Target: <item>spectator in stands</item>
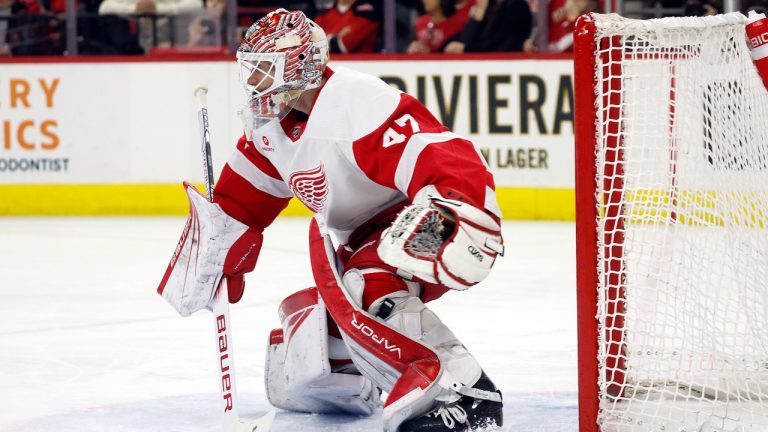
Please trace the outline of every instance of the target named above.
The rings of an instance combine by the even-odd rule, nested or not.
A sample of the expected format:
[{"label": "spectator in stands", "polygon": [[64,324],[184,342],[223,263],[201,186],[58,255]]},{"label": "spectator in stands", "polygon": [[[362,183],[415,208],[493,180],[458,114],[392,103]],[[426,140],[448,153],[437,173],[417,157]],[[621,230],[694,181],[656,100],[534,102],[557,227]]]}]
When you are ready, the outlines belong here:
[{"label": "spectator in stands", "polygon": [[[63,51],[63,39],[57,21],[49,19],[38,0],[11,0],[4,38],[0,42],[0,55],[61,55]],[[6,13],[8,8],[7,1],[1,4],[5,5]]]},{"label": "spectator in stands", "polygon": [[[78,36],[78,54],[83,55],[139,55],[144,54],[144,50],[139,44],[137,33],[134,25],[125,16],[111,15],[98,15],[99,9],[102,0],[79,0],[77,28]],[[51,0],[52,4],[62,0]]]},{"label": "spectator in stands", "polygon": [[747,0],[746,2],[742,2],[742,14],[748,15],[749,11],[753,10],[758,13],[768,14],[768,0]]},{"label": "spectator in stands", "polygon": [[[414,25],[416,19],[424,13],[422,0],[395,0],[395,46],[392,52],[401,53],[406,52],[409,45],[415,40]],[[380,44],[383,52],[386,47],[384,45],[384,34],[382,25],[382,31],[379,36]]]},{"label": "spectator in stands", "polygon": [[[64,14],[66,10],[66,0],[41,0],[41,5],[43,9],[51,13],[56,14]],[[80,0],[75,0],[76,10],[80,5]]]},{"label": "spectator in stands", "polygon": [[334,5],[334,1],[332,0],[314,0],[313,3],[316,11],[324,12],[330,10]]},{"label": "spectator in stands", "polygon": [[99,15],[143,15],[139,20],[139,36],[140,44],[145,50],[155,46],[167,47],[171,45],[171,35],[174,30],[167,16],[175,17],[184,14],[202,10],[203,6],[202,0],[104,0],[99,7]]},{"label": "spectator in stands", "polygon": [[459,11],[454,0],[423,0],[425,14],[416,19],[415,28],[415,39],[408,47],[406,51],[409,54],[441,53],[447,43],[464,29],[469,18],[469,4],[474,2],[464,1]]},{"label": "spectator in stands", "polygon": [[450,53],[477,52],[522,52],[524,41],[530,37],[532,26],[532,16],[528,2],[524,0],[477,0],[470,13],[470,17],[465,28],[456,41],[449,42],[443,52]]},{"label": "spectator in stands", "polygon": [[12,5],[15,0],[0,0],[0,56],[7,56],[11,55],[11,51],[10,46],[7,41],[7,37]]},{"label": "spectator in stands", "polygon": [[226,37],[225,14],[227,5],[226,0],[207,0],[205,9],[199,14],[194,17],[187,27],[187,39],[184,44],[185,48],[206,47],[225,46]]},{"label": "spectator in stands", "polygon": [[549,2],[548,47],[548,51],[553,52],[569,52],[573,51],[573,33],[576,19],[583,13],[593,12],[597,10],[598,4],[597,0],[552,0]]},{"label": "spectator in stands", "polygon": [[722,4],[713,0],[687,0],[684,9],[684,16],[707,16],[716,15],[722,13]]},{"label": "spectator in stands", "polygon": [[314,21],[324,29],[328,37],[329,48],[332,53],[367,53],[374,52],[379,34],[382,19],[381,0],[336,0],[333,8],[318,16]]}]

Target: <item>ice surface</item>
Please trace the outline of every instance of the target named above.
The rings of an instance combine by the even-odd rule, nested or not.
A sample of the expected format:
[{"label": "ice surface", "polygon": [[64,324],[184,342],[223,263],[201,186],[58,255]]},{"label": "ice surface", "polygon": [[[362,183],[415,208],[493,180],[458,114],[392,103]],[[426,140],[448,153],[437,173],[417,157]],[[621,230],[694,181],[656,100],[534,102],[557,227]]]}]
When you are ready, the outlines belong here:
[{"label": "ice surface", "polygon": [[[220,431],[219,398],[210,314],[204,311],[182,319],[154,292],[185,222],[180,218],[0,218],[0,432]],[[505,431],[535,432],[577,431],[574,225],[570,223],[504,222],[507,251],[487,281],[465,292],[451,292],[430,305],[474,354],[505,395]],[[248,276],[245,298],[231,309],[239,391],[243,417],[262,415],[270,409],[263,390],[263,363],[268,331],[278,326],[277,305],[288,293],[313,285],[307,252],[307,219],[282,218],[266,231],[265,244],[256,271]],[[380,431],[378,414],[369,418],[311,415],[278,411],[272,431]]]}]

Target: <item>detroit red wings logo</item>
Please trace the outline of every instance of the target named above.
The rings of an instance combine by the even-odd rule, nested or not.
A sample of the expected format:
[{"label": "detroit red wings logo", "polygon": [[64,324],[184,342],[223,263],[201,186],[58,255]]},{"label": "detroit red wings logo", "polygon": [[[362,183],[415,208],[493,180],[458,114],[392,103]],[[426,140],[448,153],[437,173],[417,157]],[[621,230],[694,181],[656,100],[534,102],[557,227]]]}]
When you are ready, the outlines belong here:
[{"label": "detroit red wings logo", "polygon": [[323,165],[322,164],[317,167],[309,170],[293,172],[289,179],[289,184],[291,189],[294,193],[308,208],[317,213],[323,209],[328,195],[328,185]]}]

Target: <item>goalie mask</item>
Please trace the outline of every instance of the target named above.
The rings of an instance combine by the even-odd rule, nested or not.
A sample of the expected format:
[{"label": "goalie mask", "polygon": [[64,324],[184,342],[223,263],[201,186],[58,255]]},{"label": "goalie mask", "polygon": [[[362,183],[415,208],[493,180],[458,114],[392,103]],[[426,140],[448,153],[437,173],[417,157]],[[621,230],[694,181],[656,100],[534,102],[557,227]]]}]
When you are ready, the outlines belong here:
[{"label": "goalie mask", "polygon": [[273,120],[281,121],[294,106],[303,91],[319,87],[322,82],[323,74],[329,57],[327,41],[324,31],[300,11],[288,11],[284,9],[277,9],[259,20],[248,29],[236,54],[239,67],[239,78],[247,94],[246,104],[240,112],[248,139],[254,130]]}]

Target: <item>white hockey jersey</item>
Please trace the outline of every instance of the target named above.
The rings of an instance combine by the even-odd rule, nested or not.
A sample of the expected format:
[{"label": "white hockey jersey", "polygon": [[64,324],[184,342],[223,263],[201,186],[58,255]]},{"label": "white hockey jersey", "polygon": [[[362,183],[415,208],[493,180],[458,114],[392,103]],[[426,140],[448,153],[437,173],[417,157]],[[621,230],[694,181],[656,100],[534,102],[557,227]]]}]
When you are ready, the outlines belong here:
[{"label": "white hockey jersey", "polygon": [[432,184],[442,190],[452,190],[500,218],[492,176],[481,155],[469,141],[449,131],[416,99],[389,86],[378,78],[340,67],[334,71],[326,70],[327,81],[319,93],[306,121],[300,121],[292,114],[281,122],[273,122],[255,131],[251,141],[241,138],[220,177],[214,195],[226,212],[248,225],[262,229],[270,224],[292,196],[297,196],[311,211],[321,214],[328,230],[334,233],[341,243],[345,243],[352,232],[374,216],[398,203],[411,200],[422,187]]}]

